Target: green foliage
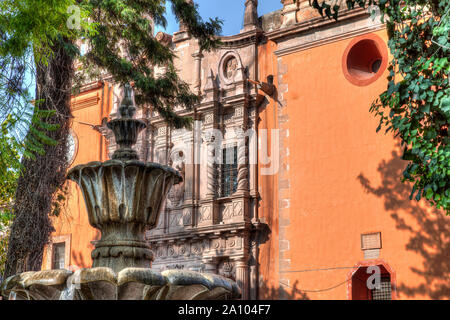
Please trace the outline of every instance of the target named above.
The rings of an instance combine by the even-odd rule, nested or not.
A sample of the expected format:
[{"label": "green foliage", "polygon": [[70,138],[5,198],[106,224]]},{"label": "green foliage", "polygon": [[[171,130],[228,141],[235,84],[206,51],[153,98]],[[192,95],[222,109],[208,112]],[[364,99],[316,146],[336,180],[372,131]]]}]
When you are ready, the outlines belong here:
[{"label": "green foliage", "polygon": [[[33,101],[33,92],[35,88],[33,81],[36,72],[35,61],[46,64],[52,55],[51,48],[56,41],[60,41],[61,35],[75,36],[78,31],[67,28],[66,25],[68,6],[73,5],[77,1],[14,1],[6,0],[0,2],[0,57],[0,123],[2,127],[0,134],[0,171],[2,179],[7,169],[20,167],[20,157],[34,158],[36,154],[44,154],[44,145],[53,145],[57,142],[48,137],[48,132],[56,130],[55,126],[49,124],[50,115],[39,109],[39,104],[43,101]],[[79,23],[88,31],[92,29],[87,24]]]},{"label": "green foliage", "polygon": [[[175,57],[171,49],[161,44],[154,38],[151,20],[156,24],[165,25],[165,0],[2,0],[0,4],[0,66],[0,123],[4,124],[0,136],[0,168],[2,177],[14,172],[16,165],[20,171],[14,202],[15,217],[10,237],[6,275],[40,268],[43,248],[53,230],[49,215],[59,216],[67,192],[62,189],[67,168],[66,153],[66,144],[71,115],[70,106],[70,89],[74,81],[73,64],[77,57],[84,63],[84,70],[97,70],[97,75],[106,71],[119,84],[134,83],[137,104],[153,107],[169,124],[176,127],[189,126],[192,119],[179,117],[172,109],[176,106],[192,107],[199,99],[178,76],[173,63]],[[193,37],[197,38],[202,50],[211,50],[219,44],[216,34],[221,30],[219,19],[202,22],[195,5],[186,4],[184,0],[171,0],[173,12],[185,25]],[[28,75],[36,76],[36,101],[32,102],[26,84]],[[91,50],[81,58],[80,51],[74,44],[81,39],[85,40]],[[162,76],[155,76],[154,67],[163,67],[166,71]],[[24,156],[21,169],[19,162],[20,156]],[[17,175],[11,178],[15,183]],[[14,185],[7,190],[15,190]]]},{"label": "green foliage", "polygon": [[[0,34],[2,42],[0,48],[0,56],[5,56],[10,55],[14,57],[21,57],[32,47],[34,51],[36,60],[42,61],[47,61],[48,57],[52,54],[51,48],[55,41],[58,37],[77,38],[79,29],[75,28],[70,28],[67,23],[71,17],[70,7],[77,4],[78,0],[41,0],[37,1],[33,0],[2,0],[0,3]],[[93,28],[87,21],[88,12],[80,10],[80,28],[92,32]]]},{"label": "green foliage", "polygon": [[[10,226],[12,221],[13,216],[9,213],[6,213],[0,209],[0,278],[3,273],[4,272],[7,254],[8,243],[10,230]],[[1,283],[1,278],[0,281]]]},{"label": "green foliage", "polygon": [[20,164],[19,151],[21,146],[13,139],[4,134],[7,121],[1,124],[0,141],[0,176],[2,177],[0,180],[0,209],[10,205],[12,202],[16,188],[16,181],[17,181]]},{"label": "green foliage", "polygon": [[0,180],[0,275],[3,274],[6,258],[6,254],[8,246],[9,228],[13,218],[11,211],[12,202],[16,190],[20,164],[18,151],[20,146],[16,144],[15,140],[2,133],[6,132],[7,121],[1,124],[0,141],[0,176],[2,177]]},{"label": "green foliage", "polygon": [[450,69],[450,0],[432,1],[402,1],[398,0],[360,1],[346,0],[347,8],[352,9],[357,4],[362,7],[369,4],[377,7],[386,23],[389,37],[388,45],[393,58],[389,65],[388,87],[371,106],[370,110],[380,121],[377,131],[384,128],[386,132],[392,132],[401,139],[404,150],[403,159],[409,161],[403,173],[403,181],[413,182],[413,186],[410,198],[419,201],[422,197],[438,208],[450,213],[450,142],[449,132],[450,114],[450,83],[449,79]]}]

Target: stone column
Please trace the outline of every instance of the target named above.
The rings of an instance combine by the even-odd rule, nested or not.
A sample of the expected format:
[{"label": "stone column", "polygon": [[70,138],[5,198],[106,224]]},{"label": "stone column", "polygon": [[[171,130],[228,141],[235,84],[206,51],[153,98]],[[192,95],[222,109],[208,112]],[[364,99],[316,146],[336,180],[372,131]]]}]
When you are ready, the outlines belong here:
[{"label": "stone column", "polygon": [[207,189],[206,198],[211,199],[215,197],[216,193],[216,176],[215,159],[216,155],[215,148],[216,150],[215,141],[215,137],[213,133],[208,131],[203,134],[203,141],[205,142],[207,150]]},{"label": "stone column", "polygon": [[194,63],[195,77],[194,81],[195,87],[195,92],[199,95],[201,95],[201,60],[203,56],[200,49],[200,51],[192,55],[192,56],[194,59]]},{"label": "stone column", "polygon": [[236,136],[238,140],[237,161],[238,159],[238,173],[237,180],[238,182],[237,191],[244,192],[248,192],[249,188],[249,183],[248,178],[249,174],[248,163],[247,140],[247,135],[245,131],[246,127],[242,126],[243,127],[238,127],[235,131]]},{"label": "stone column", "polygon": [[249,298],[249,272],[248,257],[244,256],[239,258],[234,259],[235,263],[236,277],[236,282],[241,289],[242,293],[242,300],[248,300]]}]

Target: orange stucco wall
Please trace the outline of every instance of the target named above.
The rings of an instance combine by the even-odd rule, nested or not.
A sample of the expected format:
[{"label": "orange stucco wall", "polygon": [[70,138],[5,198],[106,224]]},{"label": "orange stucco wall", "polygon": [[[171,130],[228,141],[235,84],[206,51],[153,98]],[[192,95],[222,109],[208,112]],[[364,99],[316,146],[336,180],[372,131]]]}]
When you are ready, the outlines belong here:
[{"label": "orange stucco wall", "polygon": [[[280,195],[278,193],[278,175],[261,175],[262,165],[258,166],[258,179],[260,198],[258,212],[260,220],[270,226],[270,231],[265,242],[261,243],[260,247],[259,264],[259,276],[260,284],[259,295],[261,299],[275,299],[278,294],[279,284],[278,267],[278,258],[279,254],[278,247],[278,205],[277,200]],[[258,125],[258,130],[267,130],[268,146],[272,144],[270,130],[277,128],[277,105],[274,99],[269,99],[260,106],[260,113]],[[276,48],[275,43],[271,42],[264,46],[260,46],[258,54],[259,78],[264,80],[270,75],[274,75],[276,71],[276,58],[273,52]],[[274,77],[275,85],[278,78]]]},{"label": "orange stucco wall", "polygon": [[[95,161],[104,161],[107,159],[106,144],[105,138],[96,130],[90,125],[100,125],[104,117],[108,117],[111,110],[112,100],[112,90],[107,82],[97,86],[90,90],[83,92],[72,99],[72,113],[74,117],[72,124],[72,130],[80,143],[77,143],[76,155],[70,167]],[[54,239],[60,239],[64,237],[70,237],[70,248],[65,249],[70,251],[70,259],[66,263],[66,267],[73,269],[86,267],[90,267],[92,263],[91,252],[94,248],[91,241],[99,238],[99,231],[89,225],[85,204],[81,190],[75,183],[67,181],[69,196],[64,210],[59,217],[53,219],[54,226],[56,231],[52,234]],[[43,261],[43,269],[51,269],[50,260],[47,256],[49,252],[46,249]]]},{"label": "orange stucco wall", "polygon": [[[443,293],[439,291],[438,283],[444,281],[442,272],[435,268],[447,261],[438,230],[444,230],[450,221],[440,212],[430,210],[426,204],[408,200],[410,187],[399,182],[406,162],[400,160],[401,150],[391,134],[375,133],[379,122],[369,111],[370,105],[386,87],[387,70],[378,80],[366,86],[355,86],[345,79],[342,69],[342,56],[351,39],[346,39],[283,56],[277,62],[272,54],[277,44],[270,42],[260,48],[260,75],[263,80],[266,74],[274,74],[282,83],[276,83],[279,87],[288,85],[283,97],[286,104],[282,113],[288,122],[272,120],[281,117],[272,103],[262,111],[260,128],[268,127],[284,129],[286,138],[282,143],[280,168],[289,181],[289,187],[283,191],[267,177],[260,177],[261,216],[270,217],[271,238],[261,251],[260,261],[262,281],[271,283],[271,287],[283,288],[291,298],[322,299],[351,299],[351,275],[357,264],[386,264],[390,269],[396,291],[393,296],[400,299],[423,298],[441,298]],[[367,232],[381,232],[382,246],[378,260],[364,260],[360,237]],[[282,235],[278,233],[278,210],[272,207],[283,206],[286,223]],[[377,35],[387,41],[386,31],[378,31]],[[280,74],[279,64],[288,70]],[[268,293],[261,289],[260,296],[265,298]],[[279,250],[282,246],[284,251],[281,257]]]}]

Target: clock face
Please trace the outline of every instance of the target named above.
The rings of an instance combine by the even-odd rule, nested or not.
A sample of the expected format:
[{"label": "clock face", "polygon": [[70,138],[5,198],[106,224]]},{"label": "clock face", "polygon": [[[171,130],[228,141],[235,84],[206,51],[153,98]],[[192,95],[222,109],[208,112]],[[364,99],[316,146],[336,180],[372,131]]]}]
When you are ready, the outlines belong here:
[{"label": "clock face", "polygon": [[71,130],[69,134],[67,142],[68,144],[68,151],[67,158],[69,166],[71,164],[72,164],[75,158],[77,150],[77,144],[78,142],[75,133]]}]

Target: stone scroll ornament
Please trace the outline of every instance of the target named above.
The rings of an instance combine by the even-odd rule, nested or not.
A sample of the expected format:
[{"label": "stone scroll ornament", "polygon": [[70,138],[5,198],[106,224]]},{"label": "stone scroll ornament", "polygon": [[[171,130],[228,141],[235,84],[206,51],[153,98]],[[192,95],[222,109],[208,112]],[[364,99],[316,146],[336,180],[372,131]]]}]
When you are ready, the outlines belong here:
[{"label": "stone scroll ornament", "polygon": [[131,87],[127,84],[124,97],[119,109],[121,118],[108,122],[108,126],[114,133],[119,148],[114,153],[111,160],[104,162],[93,162],[75,167],[69,171],[68,178],[78,184],[84,196],[90,224],[101,231],[101,239],[96,242],[92,255],[93,267],[72,272],[67,270],[50,270],[35,272],[27,272],[10,277],[4,281],[0,289],[2,296],[8,299],[34,300],[51,299],[74,300],[118,299],[211,299],[236,298],[240,296],[240,289],[234,282],[218,275],[197,273],[180,270],[167,270],[160,274],[150,269],[153,258],[153,254],[145,238],[145,231],[156,227],[162,205],[171,187],[181,182],[182,178],[179,172],[170,167],[154,163],[146,163],[139,161],[137,153],[132,147],[136,142],[138,135],[146,126],[144,122],[133,118],[136,110],[133,104]]}]

